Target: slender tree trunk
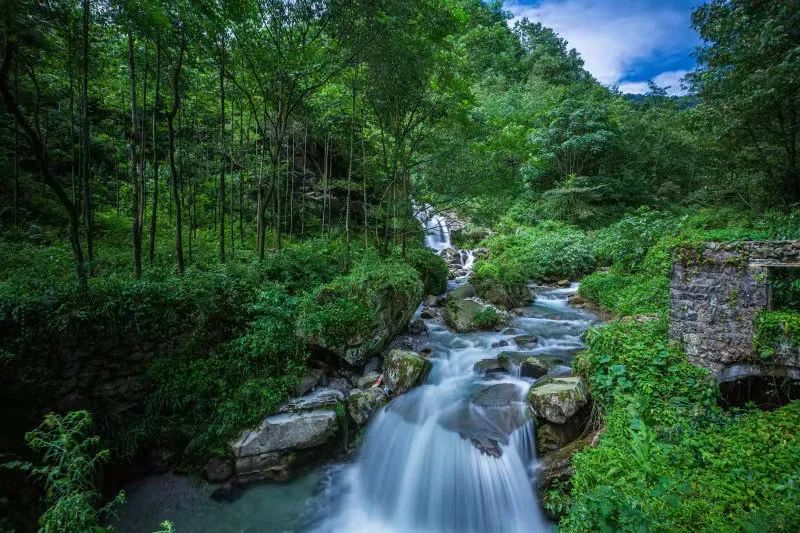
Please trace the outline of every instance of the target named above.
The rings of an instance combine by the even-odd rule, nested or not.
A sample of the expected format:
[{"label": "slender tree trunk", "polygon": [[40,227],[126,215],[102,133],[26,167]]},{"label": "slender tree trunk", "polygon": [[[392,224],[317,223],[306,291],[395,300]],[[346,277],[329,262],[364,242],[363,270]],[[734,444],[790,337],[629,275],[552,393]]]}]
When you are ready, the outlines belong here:
[{"label": "slender tree trunk", "polygon": [[154,260],[157,226],[159,187],[159,161],[157,145],[157,121],[160,102],[161,60],[161,55],[160,36],[156,42],[156,60],[155,83],[155,89],[152,113],[152,154],[153,180],[152,203],[150,225],[150,234],[148,255],[149,263],[152,264]]},{"label": "slender tree trunk", "polygon": [[138,122],[137,113],[136,80],[134,38],[131,30],[128,30],[127,40],[128,44],[128,61],[130,81],[131,126],[130,139],[130,168],[132,192],[132,209],[133,223],[132,230],[134,254],[134,275],[136,279],[140,279],[142,274],[141,255],[141,249],[140,206],[141,200],[140,196],[141,190],[138,174],[138,167],[137,144],[139,137],[137,129]]},{"label": "slender tree trunk", "polygon": [[322,214],[321,233],[324,237],[325,231],[325,225],[327,206],[327,197],[328,169],[328,145],[329,139],[326,135],[323,156],[323,197]]},{"label": "slender tree trunk", "polygon": [[182,229],[182,211],[175,158],[175,138],[174,121],[180,107],[180,76],[182,68],[182,63],[186,45],[185,36],[183,34],[177,61],[172,73],[171,83],[172,97],[172,106],[167,117],[168,133],[168,153],[170,172],[172,197],[175,208],[175,215],[176,238],[175,243],[178,272],[182,274],[185,270],[183,250]]},{"label": "slender tree trunk", "polygon": [[83,189],[83,200],[84,222],[87,249],[88,267],[88,273],[92,277],[94,256],[93,249],[93,205],[91,191],[91,180],[89,159],[90,155],[90,128],[88,116],[88,72],[89,42],[88,38],[89,28],[90,4],[89,0],[83,0],[83,36],[81,75],[82,79],[81,114],[81,181]]},{"label": "slender tree trunk", "polygon": [[305,218],[306,212],[305,189],[305,185],[307,162],[307,125],[304,126],[303,151],[303,163],[301,181],[301,231],[300,235],[302,240],[304,236]]},{"label": "slender tree trunk", "polygon": [[256,146],[256,156],[259,161],[259,167],[257,181],[257,208],[256,212],[257,250],[259,261],[263,261],[265,250],[265,231],[264,216],[265,206],[264,201],[263,172],[264,148],[262,145],[261,156],[258,155],[258,146]]},{"label": "slender tree trunk", "polygon": [[220,91],[220,145],[221,155],[218,192],[219,226],[219,260],[224,263],[226,261],[225,252],[225,179],[226,151],[225,147],[226,143],[225,132],[225,86],[224,82],[225,70],[225,36],[223,31],[219,52],[220,56],[220,71],[219,75]]},{"label": "slender tree trunk", "polygon": [[346,198],[345,221],[345,233],[346,237],[345,256],[346,266],[349,266],[350,248],[350,209],[351,189],[353,166],[354,132],[355,128],[356,96],[356,86],[357,78],[354,77],[352,89],[351,116],[350,132],[349,153],[347,184]]}]

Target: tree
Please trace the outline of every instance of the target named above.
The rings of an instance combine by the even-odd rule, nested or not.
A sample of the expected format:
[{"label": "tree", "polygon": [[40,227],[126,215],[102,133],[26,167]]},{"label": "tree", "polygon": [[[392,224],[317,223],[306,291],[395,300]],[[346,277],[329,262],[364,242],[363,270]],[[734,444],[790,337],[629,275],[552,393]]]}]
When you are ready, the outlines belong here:
[{"label": "tree", "polygon": [[800,201],[800,87],[800,56],[796,53],[800,43],[800,3],[793,1],[764,2],[753,0],[713,0],[694,11],[692,18],[693,26],[707,43],[698,49],[698,69],[688,77],[691,85],[700,97],[706,123],[720,129],[732,143],[732,151],[750,148],[758,155],[750,164],[754,170],[768,173],[789,202]]}]

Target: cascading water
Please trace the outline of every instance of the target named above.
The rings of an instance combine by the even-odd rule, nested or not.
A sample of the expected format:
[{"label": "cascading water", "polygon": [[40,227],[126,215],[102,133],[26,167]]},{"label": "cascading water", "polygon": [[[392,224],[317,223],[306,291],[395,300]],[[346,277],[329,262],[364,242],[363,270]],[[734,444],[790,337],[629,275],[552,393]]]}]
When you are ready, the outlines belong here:
[{"label": "cascading water", "polygon": [[[533,380],[519,377],[519,373],[481,375],[474,370],[475,362],[496,356],[520,334],[537,335],[540,340],[531,353],[559,353],[568,357],[582,346],[579,335],[594,319],[586,313],[569,307],[567,298],[577,287],[544,291],[540,301],[529,307],[503,332],[456,334],[434,321],[428,321],[433,368],[425,384],[395,399],[374,418],[356,461],[339,473],[338,489],[344,488],[336,504],[325,507],[337,509],[317,524],[316,530],[327,532],[357,531],[406,532],[478,531],[531,532],[548,530],[549,526],[539,509],[532,477],[535,465],[534,426],[524,397]],[[426,244],[437,249],[449,242],[449,230],[426,236]],[[470,268],[475,257],[471,253],[461,261]],[[425,225],[441,224],[432,217]]]},{"label": "cascading water", "polygon": [[425,238],[424,242],[426,247],[439,251],[446,249],[451,247],[450,230],[446,217],[435,213],[428,213],[430,208],[420,211],[420,220],[423,224],[425,233]]}]

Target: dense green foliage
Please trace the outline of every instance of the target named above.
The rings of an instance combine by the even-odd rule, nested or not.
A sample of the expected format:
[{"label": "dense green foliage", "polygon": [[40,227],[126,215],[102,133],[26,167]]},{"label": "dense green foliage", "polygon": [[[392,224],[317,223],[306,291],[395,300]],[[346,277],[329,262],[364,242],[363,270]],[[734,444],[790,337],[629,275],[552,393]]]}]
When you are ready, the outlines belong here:
[{"label": "dense green foliage", "polygon": [[557,222],[550,222],[532,227],[522,227],[511,233],[501,233],[485,239],[481,244],[489,250],[489,258],[477,262],[475,266],[475,275],[477,279],[496,279],[504,283],[526,283],[532,279],[540,280],[573,279],[592,270],[595,264],[593,247],[587,235],[576,228]]},{"label": "dense green foliage", "polygon": [[758,314],[755,321],[755,327],[754,348],[763,359],[768,359],[774,355],[776,351],[782,347],[788,349],[800,347],[800,312],[787,310],[785,311],[763,311]]},{"label": "dense green foliage", "polygon": [[96,486],[99,470],[110,458],[109,450],[100,448],[100,438],[91,435],[92,419],[87,411],[73,411],[62,416],[52,413],[46,415],[41,426],[26,434],[25,438],[30,448],[41,455],[41,463],[16,462],[6,463],[4,467],[22,470],[42,480],[45,487],[47,508],[39,520],[39,532],[54,533],[68,531],[107,531],[102,525],[125,500],[125,493],[119,493],[110,503],[102,504],[102,496]]}]

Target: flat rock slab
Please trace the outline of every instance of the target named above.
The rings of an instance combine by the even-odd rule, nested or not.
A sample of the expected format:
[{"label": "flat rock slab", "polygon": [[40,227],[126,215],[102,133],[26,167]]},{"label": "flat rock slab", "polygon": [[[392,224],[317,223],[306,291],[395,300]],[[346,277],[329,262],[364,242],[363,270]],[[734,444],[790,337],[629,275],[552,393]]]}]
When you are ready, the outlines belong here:
[{"label": "flat rock slab", "polygon": [[256,429],[244,432],[231,446],[234,456],[238,458],[265,454],[285,450],[305,449],[323,445],[336,434],[338,428],[337,415],[331,408],[293,413],[284,413],[267,417],[262,422]]},{"label": "flat rock slab", "polygon": [[279,407],[278,412],[283,413],[313,410],[325,407],[333,407],[338,403],[344,401],[345,397],[342,391],[331,387],[319,388],[313,392],[303,396],[290,399]]}]

